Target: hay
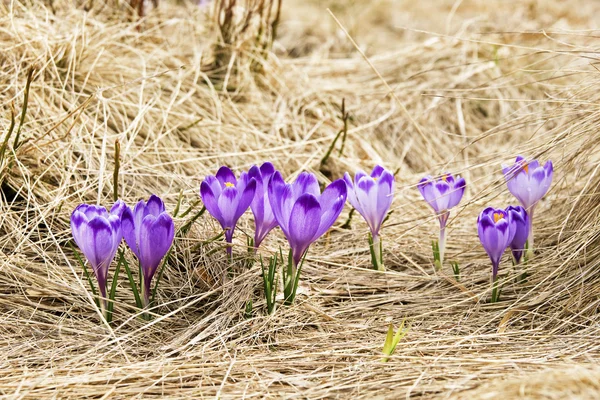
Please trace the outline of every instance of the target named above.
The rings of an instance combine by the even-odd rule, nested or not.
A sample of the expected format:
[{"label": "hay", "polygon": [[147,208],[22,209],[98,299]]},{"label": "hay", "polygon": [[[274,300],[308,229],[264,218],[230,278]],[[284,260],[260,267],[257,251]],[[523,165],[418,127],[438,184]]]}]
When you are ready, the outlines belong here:
[{"label": "hay", "polygon": [[[35,67],[20,149],[8,149],[2,165],[0,297],[0,393],[7,398],[211,398],[215,397],[356,398],[491,398],[589,398],[598,391],[600,240],[599,108],[596,31],[592,31],[597,4],[549,1],[501,5],[481,1],[441,2],[435,10],[414,7],[411,1],[327,4],[361,46],[385,82],[365,62],[319,2],[284,2],[280,38],[266,58],[258,57],[247,39],[238,43],[227,69],[212,70],[217,35],[204,11],[190,5],[163,5],[140,24],[130,22],[124,6],[94,4],[89,14],[68,3],[0,3],[0,131],[7,132],[13,103],[18,125],[27,71]],[[177,239],[172,260],[160,285],[155,319],[148,324],[137,317],[125,279],[117,292],[116,319],[110,328],[101,324],[83,275],[70,249],[69,213],[80,202],[109,204],[111,199],[114,140],[121,141],[120,195],[128,204],[156,192],[172,211],[183,191],[182,210],[194,209],[175,223],[181,228],[197,211],[199,182],[223,163],[240,170],[269,159],[289,177],[305,169],[316,173],[322,182],[379,162],[398,173],[394,211],[383,230],[386,273],[370,271],[365,224],[355,215],[350,229],[342,229],[349,207],[329,234],[310,248],[296,305],[265,317],[259,269],[236,266],[236,274],[224,284],[219,278],[228,263],[222,246],[208,240],[218,232],[217,223],[207,216],[200,217],[185,237]],[[476,237],[475,217],[486,204],[501,206],[514,201],[507,191],[499,167],[518,153],[555,161],[555,182],[536,214],[537,257],[528,266],[531,278],[524,284],[507,284],[501,303],[488,305],[490,264]],[[468,180],[468,193],[450,223],[447,259],[460,261],[463,279],[458,285],[447,266],[444,274],[433,274],[430,246],[437,225],[414,185],[424,173],[461,172]],[[379,360],[387,325],[406,318],[411,330],[387,364]],[[342,156],[336,149],[321,170],[320,161],[340,128],[339,105],[344,98],[352,119]],[[242,232],[252,231],[251,217],[245,216],[236,237],[235,254],[246,254]],[[279,230],[268,237],[260,253],[267,256],[285,243]],[[244,319],[244,304],[254,301],[254,318]],[[517,274],[506,258],[501,270],[512,278]]]}]

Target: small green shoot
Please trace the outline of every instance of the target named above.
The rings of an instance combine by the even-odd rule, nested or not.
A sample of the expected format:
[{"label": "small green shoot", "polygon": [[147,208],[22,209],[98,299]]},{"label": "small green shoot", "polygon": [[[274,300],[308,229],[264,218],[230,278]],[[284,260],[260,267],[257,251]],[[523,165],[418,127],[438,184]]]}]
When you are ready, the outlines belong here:
[{"label": "small green shoot", "polygon": [[118,262],[113,277],[111,287],[109,294],[109,301],[107,306],[107,310],[106,319],[109,324],[113,320],[113,312],[115,300],[116,290],[118,282],[118,278],[121,268],[122,263],[122,259],[120,257]]},{"label": "small green shoot", "polygon": [[440,270],[442,268],[442,264],[441,262],[439,245],[438,241],[433,240],[435,241],[432,241],[432,248],[434,260],[434,266],[436,271]]},{"label": "small green shoot", "polygon": [[394,334],[393,324],[390,322],[383,349],[382,351],[384,355],[381,362],[388,362],[389,358],[394,352],[398,343],[407,335],[408,331],[408,327],[405,328],[405,320],[403,320],[400,325],[395,335]]},{"label": "small green shoot", "polygon": [[245,305],[244,314],[244,318],[247,319],[251,319],[253,315],[253,303],[251,299],[247,301],[246,301]]},{"label": "small green shoot", "polygon": [[264,293],[267,305],[268,314],[273,314],[275,310],[276,305],[277,285],[277,278],[276,273],[278,261],[278,256],[276,252],[274,256],[269,258],[268,270],[266,272],[263,260],[261,255],[260,259],[263,282]]},{"label": "small green shoot", "polygon": [[458,262],[453,261],[451,264],[454,276],[456,281],[459,282],[460,282],[460,268]]}]

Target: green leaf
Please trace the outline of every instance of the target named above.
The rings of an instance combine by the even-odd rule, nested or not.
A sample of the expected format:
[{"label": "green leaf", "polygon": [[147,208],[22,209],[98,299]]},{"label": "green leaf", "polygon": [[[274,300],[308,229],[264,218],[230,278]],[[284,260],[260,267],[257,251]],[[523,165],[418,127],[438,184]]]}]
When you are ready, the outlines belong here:
[{"label": "green leaf", "polygon": [[94,299],[97,306],[100,307],[98,300],[98,294],[96,290],[93,282],[84,261],[82,259],[78,252],[76,250],[72,243],[73,242],[68,241],[70,242],[68,243],[74,254],[80,264],[89,283],[91,290],[92,294],[94,295]]},{"label": "green leaf", "polygon": [[383,356],[382,360],[384,362],[388,362],[389,358],[394,352],[396,348],[398,343],[405,337],[408,332],[408,328],[405,328],[405,319],[401,323],[399,328],[395,335],[394,334],[393,326],[390,322],[383,349],[384,358]]},{"label": "green leaf", "polygon": [[383,350],[383,354],[387,355],[391,355],[392,348],[394,335],[393,324],[390,323],[388,329],[388,330],[384,344]]},{"label": "green leaf", "polygon": [[184,190],[180,189],[177,203],[175,208],[173,212],[173,215],[174,219],[178,215],[180,208],[183,196],[183,191]]},{"label": "green leaf", "polygon": [[122,262],[120,258],[117,264],[111,285],[111,289],[109,293],[109,302],[107,308],[107,322],[109,323],[112,321],[116,290],[118,281],[118,277],[121,269]]},{"label": "green leaf", "polygon": [[119,254],[120,259],[120,263],[122,259],[122,261],[126,271],[130,285],[132,289],[135,299],[136,305],[140,310],[142,307],[142,303],[138,287],[132,275],[130,267],[127,261],[124,256],[124,252],[121,250]]},{"label": "green leaf", "polygon": [[165,256],[162,264],[156,279],[154,287],[152,291],[151,297],[150,304],[153,304],[154,302],[157,291],[158,286],[160,281],[162,277],[167,263],[171,254],[171,251],[173,247],[171,247]]}]

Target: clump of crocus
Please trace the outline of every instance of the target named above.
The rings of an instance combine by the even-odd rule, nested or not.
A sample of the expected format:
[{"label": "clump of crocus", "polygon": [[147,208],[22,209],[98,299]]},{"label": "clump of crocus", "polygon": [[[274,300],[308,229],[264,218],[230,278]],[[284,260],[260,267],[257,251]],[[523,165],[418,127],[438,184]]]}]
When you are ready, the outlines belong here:
[{"label": "clump of crocus", "polygon": [[103,314],[107,318],[107,280],[109,267],[114,258],[122,239],[121,214],[127,206],[120,200],[114,204],[109,213],[105,207],[95,205],[81,204],[73,211],[70,221],[73,237],[78,246],[91,266],[98,283],[100,295],[100,307]]},{"label": "clump of crocus", "polygon": [[500,294],[498,283],[498,274],[501,258],[507,247],[509,247],[515,235],[516,225],[512,219],[511,214],[501,209],[496,209],[489,207],[482,211],[477,220],[478,230],[478,234],[482,245],[489,256],[492,263],[492,302],[498,301]]},{"label": "clump of crocus", "polygon": [[284,283],[284,300],[287,305],[292,303],[296,293],[301,267],[301,262],[309,246],[326,232],[333,224],[343,209],[347,194],[346,185],[342,179],[336,180],[321,192],[315,175],[303,171],[292,184],[286,184],[280,173],[275,172],[269,185],[268,194],[272,209],[275,217],[289,243],[290,247],[287,268],[284,267],[283,279]]},{"label": "clump of crocus", "polygon": [[429,176],[422,178],[418,185],[419,190],[425,200],[433,209],[436,214],[440,224],[439,241],[433,243],[435,264],[437,270],[443,266],[446,241],[446,226],[450,213],[451,209],[459,204],[464,194],[466,183],[463,177],[457,176],[456,177],[449,173],[446,173],[441,176],[436,178]]},{"label": "clump of crocus", "polygon": [[218,221],[225,232],[225,238],[228,245],[227,250],[228,254],[232,254],[231,246],[233,235],[237,222],[250,205],[254,197],[257,184],[255,178],[250,178],[248,174],[243,172],[238,180],[228,167],[222,166],[215,176],[207,176],[201,184],[200,193],[203,203],[210,214]]},{"label": "clump of crocus", "polygon": [[255,233],[253,242],[254,248],[258,248],[264,239],[273,228],[277,226],[277,222],[273,213],[268,196],[268,184],[275,171],[274,165],[269,162],[265,162],[260,167],[252,166],[248,172],[248,176],[256,180],[256,189],[254,197],[250,205],[251,210],[254,216],[255,226]]},{"label": "clump of crocus", "polygon": [[529,230],[528,234],[527,245],[529,256],[533,256],[533,244],[534,240],[533,227],[533,218],[535,206],[548,191],[552,181],[553,175],[553,165],[551,161],[547,161],[542,167],[537,160],[527,161],[523,156],[517,156],[515,163],[511,166],[507,166],[503,165],[502,169],[506,180],[509,191],[516,197],[527,212],[529,219]]},{"label": "clump of crocus", "polygon": [[524,253],[529,231],[529,223],[530,223],[528,215],[525,209],[520,206],[509,206],[505,210],[515,224],[515,234],[510,244],[511,251],[513,256],[514,263],[519,264]]},{"label": "clump of crocus", "polygon": [[390,208],[393,199],[394,185],[394,178],[392,173],[384,168],[378,165],[373,170],[370,176],[361,170],[356,173],[353,182],[348,173],[343,176],[347,187],[347,198],[350,203],[363,217],[369,226],[370,232],[369,242],[373,267],[378,270],[385,270],[382,258],[382,246],[380,238],[380,232],[381,226]]},{"label": "clump of crocus", "polygon": [[124,239],[138,259],[142,276],[141,289],[142,294],[141,299],[144,308],[150,304],[151,282],[161,261],[171,247],[174,237],[174,224],[170,215],[166,212],[163,201],[157,196],[151,195],[148,201],[140,200],[133,209],[126,207],[122,214],[121,223]]}]

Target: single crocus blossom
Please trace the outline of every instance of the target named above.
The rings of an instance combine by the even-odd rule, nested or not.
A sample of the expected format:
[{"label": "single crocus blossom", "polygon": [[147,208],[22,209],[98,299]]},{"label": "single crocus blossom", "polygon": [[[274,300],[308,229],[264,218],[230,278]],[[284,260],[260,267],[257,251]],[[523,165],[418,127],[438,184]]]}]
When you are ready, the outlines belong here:
[{"label": "single crocus blossom", "polygon": [[501,209],[496,209],[489,207],[482,211],[477,220],[479,238],[492,263],[492,283],[493,287],[492,296],[492,302],[496,302],[499,296],[497,284],[497,277],[501,258],[505,250],[511,243],[515,235],[516,229],[515,223],[512,219],[511,214]]},{"label": "single crocus blossom", "polygon": [[[237,222],[250,205],[254,197],[256,189],[257,183],[255,179],[250,177],[247,173],[243,172],[238,180],[228,167],[222,166],[215,176],[207,176],[201,184],[200,190],[200,194],[206,208],[211,215],[218,221],[225,232],[225,238],[227,243],[231,244],[234,232]],[[231,246],[227,246],[227,254],[231,254]]]},{"label": "single crocus blossom", "polygon": [[273,164],[269,162],[265,162],[260,167],[252,166],[248,172],[248,176],[256,180],[256,191],[250,206],[252,212],[254,216],[255,226],[254,247],[258,248],[264,239],[272,229],[278,225],[272,210],[268,195],[268,184],[275,171]]},{"label": "single crocus blossom", "polygon": [[505,211],[509,214],[510,218],[515,224],[515,234],[509,246],[510,246],[515,264],[519,264],[524,251],[528,236],[529,230],[529,223],[530,223],[528,215],[525,209],[520,206],[508,206]]},{"label": "single crocus blossom", "polygon": [[151,281],[162,259],[171,247],[174,237],[174,223],[170,215],[166,212],[163,201],[157,196],[151,195],[148,201],[140,200],[135,206],[133,210],[128,207],[122,212],[121,222],[124,239],[139,261],[142,274],[142,304],[144,308],[150,304]]},{"label": "single crocus blossom", "polygon": [[105,314],[107,309],[107,295],[106,291],[108,271],[111,263],[114,258],[122,238],[121,219],[120,217],[126,207],[124,201],[118,200],[108,213],[105,207],[94,205],[82,204],[75,208],[71,216],[70,223],[74,240],[90,264],[97,280],[101,296],[100,303],[102,313]]},{"label": "single crocus blossom", "polygon": [[533,243],[534,239],[533,230],[533,220],[534,210],[538,202],[548,191],[552,181],[553,175],[553,166],[552,161],[547,161],[542,167],[537,159],[529,161],[521,156],[517,156],[515,163],[511,166],[502,165],[502,168],[507,184],[509,191],[516,197],[527,212],[529,219],[528,250],[531,256],[533,249]]},{"label": "single crocus blossom", "polygon": [[284,276],[284,294],[286,303],[289,304],[293,301],[297,287],[298,278],[297,269],[303,257],[309,246],[326,232],[333,224],[343,209],[347,194],[346,184],[342,179],[336,180],[321,192],[315,175],[303,171],[292,184],[286,183],[279,172],[275,172],[269,185],[268,194],[272,209],[275,217],[290,245],[290,254],[287,272]]},{"label": "single crocus blossom", "polygon": [[377,164],[369,176],[363,171],[357,171],[353,181],[347,172],[344,176],[344,181],[347,187],[347,198],[351,205],[363,216],[369,227],[371,235],[371,250],[374,269],[384,270],[382,259],[382,251],[380,239],[380,232],[381,226],[390,208],[393,199],[394,185],[395,187],[393,173]]},{"label": "single crocus blossom", "polygon": [[425,200],[433,209],[437,216],[440,226],[439,240],[437,244],[439,249],[439,260],[436,260],[436,268],[441,268],[444,260],[444,256],[446,240],[446,235],[445,231],[448,218],[450,214],[450,210],[459,204],[464,194],[466,184],[465,179],[457,175],[456,177],[449,173],[445,173],[439,177],[435,178],[429,175],[422,178],[418,185],[418,189]]}]

